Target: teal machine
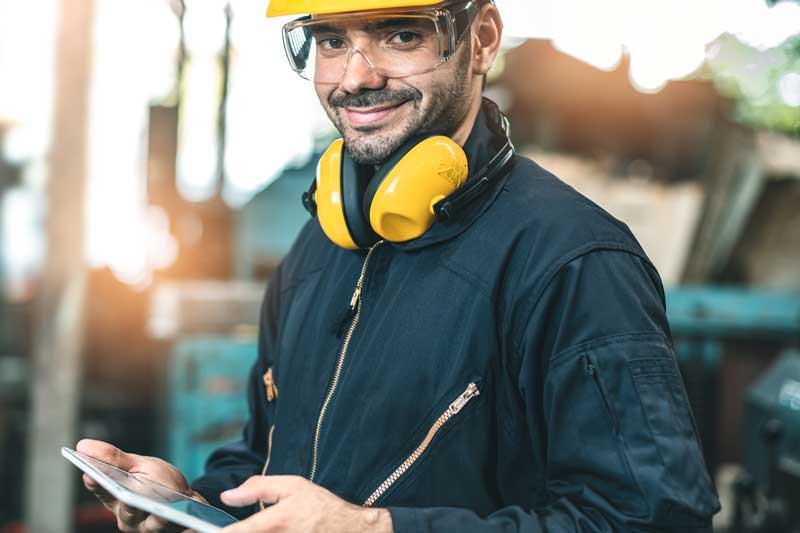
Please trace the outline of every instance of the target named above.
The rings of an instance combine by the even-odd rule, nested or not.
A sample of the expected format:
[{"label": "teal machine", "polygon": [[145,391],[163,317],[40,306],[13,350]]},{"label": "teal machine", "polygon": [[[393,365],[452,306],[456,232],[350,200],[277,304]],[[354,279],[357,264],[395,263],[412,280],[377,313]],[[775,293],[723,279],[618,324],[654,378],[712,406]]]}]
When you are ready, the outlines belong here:
[{"label": "teal machine", "polygon": [[719,425],[722,393],[720,379],[723,363],[726,347],[737,346],[764,346],[775,352],[800,346],[800,294],[708,286],[688,287],[667,289],[667,312],[681,369],[704,446],[704,450],[709,467],[714,470],[720,461]]},{"label": "teal machine", "polygon": [[171,352],[169,372],[168,441],[168,460],[179,468],[190,481],[203,473],[205,460],[216,448],[239,439],[247,417],[247,405],[246,392],[249,370],[256,357],[257,349],[255,341],[223,336],[194,336],[182,338],[175,343]]},{"label": "teal machine", "polygon": [[775,361],[742,395],[744,415],[740,437],[744,443],[742,462],[743,472],[735,484],[733,533],[800,533],[800,351],[800,294],[708,287],[675,289],[667,293],[668,315],[681,367],[701,434],[707,461],[713,471],[718,462],[717,424],[720,418],[720,371],[725,345],[736,344],[783,347],[783,352]]},{"label": "teal machine", "polygon": [[749,389],[746,399],[744,472],[735,484],[735,504],[734,533],[800,533],[800,351],[788,351]]}]

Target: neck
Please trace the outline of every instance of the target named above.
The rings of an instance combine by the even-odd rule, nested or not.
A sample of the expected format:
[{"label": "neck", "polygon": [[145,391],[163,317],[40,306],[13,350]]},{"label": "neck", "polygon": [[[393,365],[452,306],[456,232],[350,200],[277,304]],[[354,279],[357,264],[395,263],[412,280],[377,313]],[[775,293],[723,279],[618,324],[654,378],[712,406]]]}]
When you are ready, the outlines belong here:
[{"label": "neck", "polygon": [[471,103],[464,119],[451,137],[456,143],[463,147],[467,140],[473,128],[482,103],[482,88],[480,84],[475,84],[474,87],[473,93],[470,97],[471,99]]}]

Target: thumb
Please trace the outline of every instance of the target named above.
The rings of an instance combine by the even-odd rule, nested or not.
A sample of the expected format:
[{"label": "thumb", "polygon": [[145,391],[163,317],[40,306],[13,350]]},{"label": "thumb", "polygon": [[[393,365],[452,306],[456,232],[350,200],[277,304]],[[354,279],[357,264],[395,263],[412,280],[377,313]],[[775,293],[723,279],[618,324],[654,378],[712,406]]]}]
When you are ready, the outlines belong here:
[{"label": "thumb", "polygon": [[88,439],[83,439],[76,444],[76,451],[112,465],[122,470],[129,471],[134,467],[135,461],[135,456],[131,454],[126,453],[112,445],[108,443],[100,441]]},{"label": "thumb", "polygon": [[220,493],[220,499],[227,505],[237,507],[248,505],[258,502],[275,503],[286,498],[298,490],[299,484],[305,482],[304,479],[293,476],[252,476],[239,487]]}]

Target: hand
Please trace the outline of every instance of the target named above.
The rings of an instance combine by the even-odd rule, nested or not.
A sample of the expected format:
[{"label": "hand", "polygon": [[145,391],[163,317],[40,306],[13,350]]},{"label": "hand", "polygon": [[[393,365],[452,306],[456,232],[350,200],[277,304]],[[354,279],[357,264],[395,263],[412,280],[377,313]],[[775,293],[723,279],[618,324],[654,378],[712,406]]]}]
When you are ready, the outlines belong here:
[{"label": "hand", "polygon": [[287,533],[353,532],[392,533],[392,521],[388,510],[358,507],[345,501],[324,488],[298,476],[253,476],[237,488],[221,493],[221,499],[227,505],[235,507],[250,505],[260,501],[273,504],[247,519],[225,528],[222,533],[280,532]]},{"label": "hand", "polygon": [[[106,442],[84,439],[75,446],[77,451],[131,473],[141,474],[141,477],[149,479],[194,499],[206,503],[205,499],[191,489],[182,474],[173,466],[161,459],[126,453]],[[116,517],[119,530],[125,532],[171,532],[184,531],[183,527],[173,524],[162,518],[119,502],[90,477],[84,473],[83,480],[86,488],[96,496]]]}]

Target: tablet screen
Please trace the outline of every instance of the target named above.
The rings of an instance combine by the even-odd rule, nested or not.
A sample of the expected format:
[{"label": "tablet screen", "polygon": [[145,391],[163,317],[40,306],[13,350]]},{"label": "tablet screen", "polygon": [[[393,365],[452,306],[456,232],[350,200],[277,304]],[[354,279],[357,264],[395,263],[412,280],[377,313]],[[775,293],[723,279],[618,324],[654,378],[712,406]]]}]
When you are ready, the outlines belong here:
[{"label": "tablet screen", "polygon": [[[87,464],[123,489],[177,511],[191,516],[219,527],[224,527],[235,522],[235,518],[221,510],[206,504],[197,501],[157,483],[119,469],[111,465],[75,451],[66,449],[66,451],[81,461]],[[92,472],[86,472],[93,478]]]}]

